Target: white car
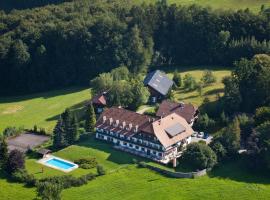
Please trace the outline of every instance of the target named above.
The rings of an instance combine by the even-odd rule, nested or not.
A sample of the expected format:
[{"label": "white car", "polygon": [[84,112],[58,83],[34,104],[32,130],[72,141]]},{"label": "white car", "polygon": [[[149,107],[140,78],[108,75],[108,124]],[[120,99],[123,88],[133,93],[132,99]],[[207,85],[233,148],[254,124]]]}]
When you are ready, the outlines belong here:
[{"label": "white car", "polygon": [[197,135],[198,138],[203,138],[204,134],[204,132],[199,132]]}]

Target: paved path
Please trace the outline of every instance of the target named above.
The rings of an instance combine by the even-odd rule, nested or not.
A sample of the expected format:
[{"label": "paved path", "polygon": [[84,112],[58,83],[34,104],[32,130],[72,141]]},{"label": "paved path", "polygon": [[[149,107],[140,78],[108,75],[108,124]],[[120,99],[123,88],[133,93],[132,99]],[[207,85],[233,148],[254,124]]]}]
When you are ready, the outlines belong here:
[{"label": "paved path", "polygon": [[137,111],[137,113],[142,114],[146,111],[152,107],[148,106],[146,107],[145,107]]}]

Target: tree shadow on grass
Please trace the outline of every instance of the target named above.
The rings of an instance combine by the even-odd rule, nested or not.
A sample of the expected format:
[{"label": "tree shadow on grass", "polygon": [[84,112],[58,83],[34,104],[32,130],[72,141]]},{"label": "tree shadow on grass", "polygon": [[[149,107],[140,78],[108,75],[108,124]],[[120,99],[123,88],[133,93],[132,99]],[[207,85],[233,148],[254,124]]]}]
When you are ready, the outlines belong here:
[{"label": "tree shadow on grass", "polygon": [[248,160],[246,160],[242,158],[239,159],[230,161],[226,161],[225,163],[221,163],[220,166],[216,167],[210,172],[208,173],[209,177],[213,178],[230,179],[236,181],[248,183],[265,184],[270,184],[270,176],[265,172],[256,172],[253,170],[248,169],[247,164]]},{"label": "tree shadow on grass", "polygon": [[205,92],[205,95],[214,95],[219,93],[223,93],[224,92],[224,88],[217,88],[219,89],[215,89]]},{"label": "tree shadow on grass", "polygon": [[35,98],[42,98],[46,99],[53,98],[53,97],[65,95],[82,91],[83,90],[87,89],[88,88],[76,87],[71,87],[73,88],[63,89],[55,90],[44,92],[37,93],[33,94],[18,96],[14,96],[0,97],[0,104],[3,103],[13,103],[27,100]]},{"label": "tree shadow on grass", "polygon": [[[150,161],[150,160],[140,157],[137,156],[129,153],[114,149],[112,144],[105,141],[102,141],[97,139],[96,140],[94,135],[92,135],[85,139],[83,137],[82,141],[77,144],[79,146],[87,147],[90,148],[105,152],[109,154],[108,158],[105,160],[110,161],[119,164],[123,165],[124,164],[133,164],[134,159],[136,159],[138,161]],[[86,136],[85,136],[85,138],[88,137]]]},{"label": "tree shadow on grass", "polygon": [[[69,107],[71,111],[72,112],[76,115],[78,119],[81,119],[83,117],[86,110],[86,104],[87,100],[82,102],[81,102],[70,107]],[[54,121],[59,119],[60,114],[53,116],[46,119],[46,121]]]}]

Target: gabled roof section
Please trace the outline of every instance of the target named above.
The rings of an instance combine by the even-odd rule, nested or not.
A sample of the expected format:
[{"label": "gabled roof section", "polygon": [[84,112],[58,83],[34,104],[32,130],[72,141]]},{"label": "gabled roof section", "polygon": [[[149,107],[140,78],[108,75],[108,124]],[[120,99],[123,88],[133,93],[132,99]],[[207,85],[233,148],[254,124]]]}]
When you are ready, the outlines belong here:
[{"label": "gabled roof section", "polygon": [[144,80],[144,85],[146,85],[150,87],[161,94],[165,96],[168,92],[172,86],[173,85],[173,81],[170,79],[168,77],[165,73],[160,71],[161,70],[155,70],[157,71],[150,72],[146,77]]},{"label": "gabled roof section", "polygon": [[191,136],[194,131],[192,129],[184,118],[174,113],[173,113],[161,119],[156,121],[152,123],[153,127],[154,133],[162,145],[166,148],[179,142],[182,140],[187,138]]},{"label": "gabled roof section", "polygon": [[193,104],[188,104],[173,102],[168,100],[164,100],[160,105],[158,110],[156,114],[156,116],[160,117],[164,117],[172,113],[175,113],[186,119],[187,123],[191,123],[197,112],[198,108],[192,105]]},{"label": "gabled roof section", "polygon": [[104,93],[100,93],[102,94],[95,95],[92,99],[91,102],[94,104],[105,106],[107,105],[106,97],[105,97]]},{"label": "gabled roof section", "polygon": [[130,128],[129,132],[134,132],[137,126],[138,133],[140,131],[145,132],[151,134],[153,134],[152,122],[156,120],[156,119],[146,115],[141,114],[131,111],[121,108],[115,107],[111,107],[113,108],[106,109],[101,115],[97,121],[96,126],[98,127],[106,125],[107,126],[111,126],[117,122],[120,125],[117,127],[121,127],[123,124],[123,122],[126,126],[130,126]]}]

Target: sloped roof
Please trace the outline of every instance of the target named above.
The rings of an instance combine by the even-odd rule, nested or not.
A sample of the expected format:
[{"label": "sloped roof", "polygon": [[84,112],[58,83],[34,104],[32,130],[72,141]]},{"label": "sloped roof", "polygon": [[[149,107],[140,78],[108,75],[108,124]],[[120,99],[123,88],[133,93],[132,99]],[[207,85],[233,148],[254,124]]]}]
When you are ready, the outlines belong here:
[{"label": "sloped roof", "polygon": [[[143,132],[155,135],[163,146],[166,148],[192,135],[193,130],[184,118],[174,113],[171,114],[161,119],[152,118],[149,116],[141,114],[121,108],[116,107],[112,107],[104,111],[99,118],[96,124],[96,127],[112,131],[116,131],[120,134],[127,136],[131,136],[136,134],[135,129],[136,125],[138,128],[138,132]],[[124,122],[126,127],[129,127],[129,124],[132,124],[131,129],[127,129],[122,127]],[[117,119],[119,126],[113,126]]]},{"label": "sloped roof", "polygon": [[146,77],[144,80],[144,85],[146,85],[150,87],[155,90],[161,94],[165,96],[168,92],[172,86],[173,85],[173,81],[170,79],[169,79],[167,75],[159,70],[155,70],[157,71],[150,72]]},{"label": "sloped roof", "polygon": [[187,122],[190,123],[194,117],[198,109],[197,108],[191,104],[187,104],[174,102],[167,100],[163,100],[159,107],[158,112],[157,110],[156,116],[160,117],[164,117],[172,113],[175,113],[181,116],[186,119]]},{"label": "sloped roof", "polygon": [[[131,111],[121,108],[115,107],[111,107],[113,108],[106,109],[101,115],[97,121],[96,125],[97,127],[101,127],[108,126],[110,123],[110,119],[112,119],[114,124],[117,119],[119,122],[119,126],[125,122],[126,126],[129,126],[129,124],[132,124],[132,129],[129,131],[133,133],[127,133],[125,134],[130,134],[134,133],[134,130],[137,125],[138,127],[138,131],[147,132],[145,133],[153,134],[153,130],[151,125],[154,120],[156,120],[156,118],[141,114]],[[107,117],[106,118],[105,124],[103,121],[103,117]]]},{"label": "sloped roof", "polygon": [[[182,117],[176,114],[177,113],[173,113],[161,119],[154,122],[152,123],[153,127],[154,133],[162,145],[166,148],[181,141],[182,140],[192,135],[194,131],[193,130],[189,125],[186,120]],[[179,130],[178,134],[173,135],[169,135],[166,131],[167,130],[171,128],[169,127],[176,127],[177,129],[177,124],[181,124],[181,130]]]},{"label": "sloped roof", "polygon": [[107,104],[106,98],[103,93],[96,95],[92,98],[91,102],[94,104],[96,104],[106,106]]}]

